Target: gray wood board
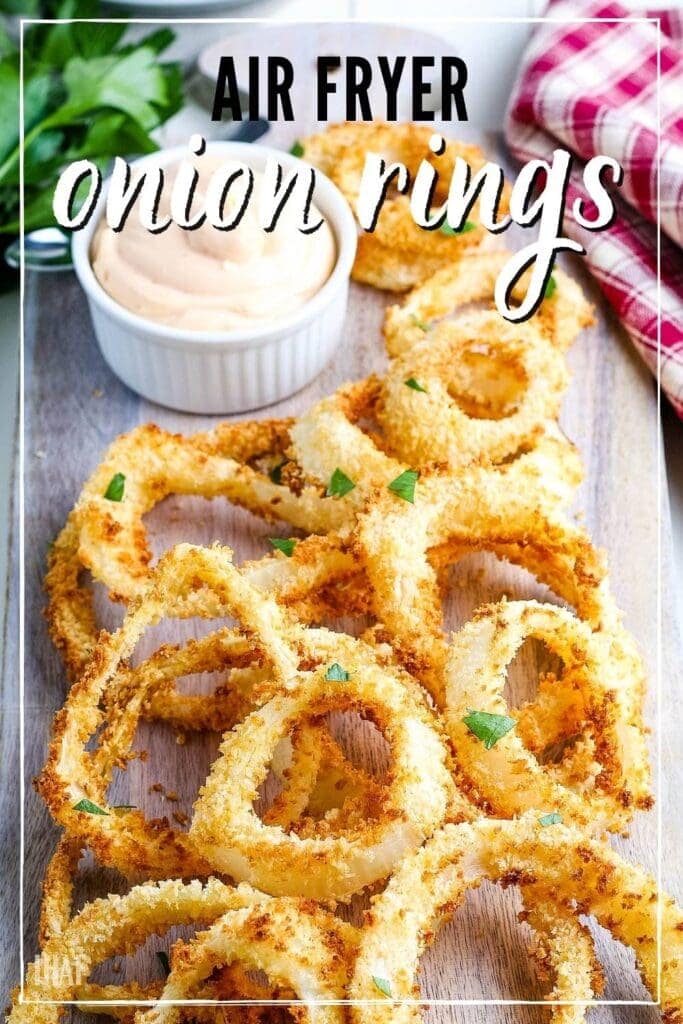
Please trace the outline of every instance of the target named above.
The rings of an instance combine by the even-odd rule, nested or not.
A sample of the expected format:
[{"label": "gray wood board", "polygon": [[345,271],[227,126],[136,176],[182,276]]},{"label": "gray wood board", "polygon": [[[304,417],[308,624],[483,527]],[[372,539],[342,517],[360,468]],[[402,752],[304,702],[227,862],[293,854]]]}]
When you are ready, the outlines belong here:
[{"label": "gray wood board", "polygon": [[[46,634],[42,588],[46,551],[106,446],[117,434],[149,419],[173,430],[195,431],[215,421],[178,413],[142,401],[113,377],[98,352],[83,295],[73,276],[28,276],[26,339],[25,594],[25,743],[26,747],[25,954],[34,956],[41,879],[58,834],[30,783],[44,759],[51,717],[64,698],[66,684],[61,663]],[[647,718],[654,729],[657,634],[657,469],[659,428],[653,382],[578,262],[571,265],[598,307],[598,324],[581,337],[568,356],[574,375],[564,405],[562,424],[583,455],[587,475],[576,501],[597,544],[608,550],[615,593],[646,660],[652,682]],[[446,998],[540,998],[543,994],[523,949],[527,936],[514,917],[514,895],[486,887],[471,897],[425,958],[422,983],[425,996]],[[658,735],[662,746],[663,779],[658,791],[663,823],[663,875],[667,888],[681,897],[680,865],[683,836],[676,805],[683,780],[680,761],[681,685],[671,595],[668,507],[663,494],[663,632],[664,713]],[[148,787],[159,779],[181,794],[180,809],[188,812],[216,745],[215,738],[199,737],[180,747],[166,730],[141,727],[137,743],[151,752],[146,766],[136,760],[116,784],[116,801],[133,803],[158,816],[174,809]],[[225,541],[235,549],[237,561],[265,553],[271,528],[220,500],[170,498],[147,518],[158,551],[181,539],[199,542]],[[343,342],[331,363],[307,389],[257,416],[296,414],[346,380],[361,377],[386,365],[380,334],[383,308],[391,298],[361,286],[353,286]],[[506,592],[515,596],[543,596],[543,590],[523,574],[494,562],[470,559],[456,569],[448,618],[450,628],[464,620],[476,605]],[[6,787],[3,815],[3,975],[11,985],[17,982],[17,828],[16,787]],[[18,761],[17,648],[18,626],[15,601],[5,628],[2,757],[14,777]],[[647,998],[632,969],[632,957],[601,934],[597,935],[609,978],[608,998]],[[614,841],[628,856],[656,869],[656,812],[638,817],[629,839]],[[430,1020],[540,1019],[538,1008],[443,1007],[430,1010]],[[652,1009],[625,1007],[594,1011],[595,1019],[633,1021],[656,1019]],[[515,687],[537,678],[543,652],[527,649],[516,668]],[[109,872],[89,873],[82,893],[101,894],[121,885]],[[159,976],[155,959],[147,950],[134,966],[138,977]],[[165,635],[179,637],[206,630],[206,624],[175,623]],[[275,133],[263,141],[287,145],[302,128]],[[109,625],[119,620],[121,611],[99,601]],[[499,142],[489,137],[485,145],[500,157]],[[17,594],[17,546],[15,542],[15,589]],[[364,741],[351,726],[357,744]]]}]

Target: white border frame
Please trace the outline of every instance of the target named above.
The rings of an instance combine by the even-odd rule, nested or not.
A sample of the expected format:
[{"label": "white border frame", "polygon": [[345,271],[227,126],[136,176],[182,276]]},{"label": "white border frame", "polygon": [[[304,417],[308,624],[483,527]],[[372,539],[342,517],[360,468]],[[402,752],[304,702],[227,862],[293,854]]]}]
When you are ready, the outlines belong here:
[{"label": "white border frame", "polygon": [[657,305],[656,345],[656,397],[657,419],[661,423],[661,213],[660,202],[661,100],[661,18],[635,16],[629,17],[486,17],[369,18],[356,16],[320,18],[248,17],[21,18],[19,24],[19,232],[20,251],[19,286],[19,562],[19,829],[19,1004],[30,1006],[88,1007],[221,1006],[385,1006],[389,1004],[422,1007],[657,1007],[661,1001],[661,920],[663,913],[661,894],[661,860],[663,856],[663,811],[659,797],[661,782],[661,665],[663,661],[663,630],[660,623],[663,610],[663,568],[661,564],[663,515],[664,453],[660,433],[657,433],[656,468],[656,636],[655,669],[656,730],[654,758],[656,782],[657,886],[657,999],[386,999],[226,999],[115,999],[87,1000],[25,999],[24,912],[25,856],[26,850],[25,677],[24,672],[26,615],[25,530],[25,317],[26,271],[24,255],[24,28],[33,25],[70,25],[75,23],[107,25],[124,20],[127,25],[319,25],[334,24],[383,25],[535,25],[549,23],[572,25],[641,23],[656,26],[656,94],[657,128],[655,185],[656,191],[656,283]]}]

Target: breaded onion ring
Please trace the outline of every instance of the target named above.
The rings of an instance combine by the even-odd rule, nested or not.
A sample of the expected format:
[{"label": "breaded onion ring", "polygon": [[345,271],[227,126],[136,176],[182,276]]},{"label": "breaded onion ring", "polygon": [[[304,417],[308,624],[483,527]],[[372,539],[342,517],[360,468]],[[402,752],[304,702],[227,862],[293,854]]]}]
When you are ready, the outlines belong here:
[{"label": "breaded onion ring", "polygon": [[[386,311],[383,330],[388,354],[393,358],[406,352],[415,345],[421,343],[435,321],[457,313],[469,303],[493,300],[496,279],[511,255],[508,251],[476,252],[459,261],[440,267],[418,287],[414,288],[401,305],[391,305]],[[554,268],[553,274],[556,284],[553,294],[544,299],[537,313],[527,322],[534,325],[554,346],[563,351],[569,348],[581,330],[594,322],[592,306],[588,303],[579,285],[560,269]],[[526,291],[529,275],[525,274],[512,292],[512,300],[522,300]]]},{"label": "breaded onion ring", "polygon": [[251,969],[265,971],[270,981],[292,990],[295,997],[312,1006],[301,1011],[301,1019],[334,1024],[343,1024],[345,1018],[343,1008],[333,1002],[343,999],[349,966],[356,940],[355,930],[322,910],[311,901],[276,897],[253,907],[228,911],[208,931],[198,934],[193,941],[174,950],[172,969],[157,1005],[136,1015],[136,1024],[171,1024],[179,1018],[180,1007],[173,1002],[196,999],[196,988],[218,968],[236,961]]},{"label": "breaded onion ring", "polygon": [[[384,978],[394,999],[414,999],[417,993],[416,974],[420,955],[434,933],[434,926],[462,902],[466,892],[486,879],[508,884],[540,884],[556,901],[548,924],[552,942],[553,927],[561,944],[561,958],[570,958],[550,998],[590,1000],[591,956],[587,940],[566,914],[591,914],[620,941],[633,948],[644,983],[655,1000],[658,995],[657,945],[658,904],[661,899],[662,947],[661,999],[664,1019],[670,1023],[683,1021],[683,914],[671,898],[658,894],[654,880],[639,868],[626,862],[606,844],[586,838],[582,832],[558,824],[543,828],[535,817],[529,815],[512,822],[489,820],[445,826],[418,853],[406,859],[368,913],[349,993],[353,1000],[377,1000],[379,994],[372,978]],[[374,1005],[352,1007],[352,1019],[358,1024],[415,1019],[412,1007],[387,1003],[386,1007]],[[563,1020],[581,1020],[571,1010]]]},{"label": "breaded onion ring", "polygon": [[[125,874],[144,872],[154,877],[210,874],[210,868],[185,834],[171,828],[163,821],[149,821],[135,808],[118,815],[106,805],[105,794],[113,765],[122,759],[133,738],[138,719],[157,681],[153,671],[116,679],[116,696],[106,691],[121,661],[129,656],[146,627],[158,622],[183,594],[191,593],[218,606],[217,614],[233,614],[269,667],[273,680],[282,686],[298,669],[297,656],[284,638],[290,621],[276,603],[249,586],[229,562],[229,552],[182,545],[161,558],[145,597],[132,608],[117,633],[105,637],[81,679],[72,687],[63,708],[57,713],[47,761],[37,785],[55,819],[87,843],[102,862],[116,867]],[[214,639],[197,642],[201,654],[209,647],[213,658],[222,647],[224,663],[229,665],[232,646],[243,656],[241,637],[223,630]],[[109,718],[101,752],[88,753],[85,745],[103,721],[105,707]],[[91,801],[107,813],[93,813],[80,809],[82,800]],[[178,653],[169,652],[178,665]]]},{"label": "breaded onion ring", "polygon": [[438,705],[443,707],[443,677],[447,648],[442,632],[441,598],[436,572],[427,555],[429,549],[456,543],[469,548],[501,546],[511,548],[538,545],[541,578],[554,585],[553,562],[558,566],[557,576],[561,581],[561,596],[571,587],[566,575],[571,572],[576,590],[589,600],[604,575],[603,564],[584,533],[556,512],[558,502],[566,497],[567,481],[556,478],[555,442],[548,437],[531,452],[495,470],[474,466],[460,475],[426,475],[419,480],[414,503],[404,502],[385,492],[380,492],[358,519],[357,544],[370,585],[375,615],[384,625],[405,666],[423,682]]},{"label": "breaded onion ring", "polygon": [[[563,359],[530,324],[508,325],[496,312],[478,312],[438,326],[429,337],[392,363],[382,382],[379,420],[389,445],[411,465],[418,467],[430,461],[454,467],[483,460],[497,462],[513,454],[524,445],[531,446],[548,424],[555,422],[569,377]],[[415,382],[420,387],[407,386],[407,381]]]},{"label": "breaded onion ring", "polygon": [[[28,967],[21,1003],[14,992],[14,1003],[8,1018],[10,1024],[57,1024],[61,1016],[61,1003],[102,995],[103,989],[90,989],[86,981],[94,968],[112,956],[130,953],[142,945],[151,934],[162,934],[175,925],[211,923],[228,912],[236,912],[263,904],[269,898],[244,886],[233,888],[211,878],[204,887],[198,880],[185,884],[176,878],[159,883],[136,886],[125,896],[111,896],[88,903],[61,931],[49,937],[37,959]],[[69,964],[69,971],[54,970],[54,964]],[[107,993],[117,999],[116,990]]]},{"label": "breaded onion ring", "polygon": [[[563,821],[599,833],[605,828],[622,829],[640,802],[650,806],[648,756],[640,720],[631,720],[631,704],[622,684],[619,665],[610,657],[602,636],[563,609],[533,601],[502,602],[478,610],[471,621],[452,637],[446,666],[445,718],[467,789],[474,788],[478,801],[488,807],[494,816],[514,817],[532,809],[541,814],[549,808],[561,814]],[[571,726],[588,747],[589,776],[575,781],[562,765],[541,765],[514,728],[501,737],[490,750],[469,730],[465,720],[472,709],[506,717],[512,715],[503,696],[508,666],[525,640],[531,637],[543,641],[549,650],[563,660],[564,672],[554,684],[581,705],[579,714],[574,706]]]},{"label": "breaded onion ring", "polygon": [[[415,848],[444,820],[453,796],[447,750],[435,720],[411,679],[378,664],[370,647],[349,637],[313,629],[297,639],[304,660],[312,669],[303,673],[224,737],[219,756],[195,805],[189,836],[215,868],[241,881],[245,880],[274,895],[303,895],[344,900],[389,874],[405,853]],[[300,719],[318,718],[333,709],[366,712],[389,743],[392,765],[377,819],[363,823],[358,833],[300,837],[268,824],[258,818],[253,805],[276,747]],[[329,678],[329,666],[335,662],[349,679]]]}]

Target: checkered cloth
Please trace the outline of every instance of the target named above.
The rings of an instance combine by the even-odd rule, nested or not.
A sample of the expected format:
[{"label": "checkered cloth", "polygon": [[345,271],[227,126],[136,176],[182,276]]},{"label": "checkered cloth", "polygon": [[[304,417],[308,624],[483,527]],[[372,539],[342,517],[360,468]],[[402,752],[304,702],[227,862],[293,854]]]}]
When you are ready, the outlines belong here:
[{"label": "checkered cloth", "polygon": [[[648,11],[638,15],[616,3],[601,3],[594,0],[552,0],[545,16],[558,21],[539,23],[527,49],[506,117],[506,137],[514,155],[522,162],[535,158],[548,159],[554,148],[567,148],[578,157],[569,188],[564,231],[584,247],[589,267],[648,366],[657,372],[657,159],[659,116],[661,112],[660,175],[661,243],[661,385],[679,415],[683,418],[683,249],[683,160],[683,12]],[[617,218],[611,227],[592,233],[577,224],[570,213],[573,200],[586,194],[582,184],[582,163],[598,153],[614,157],[624,169],[624,182],[618,190]],[[658,41],[660,53],[660,113],[657,96]],[[660,18],[661,36],[656,23],[644,18]],[[631,18],[624,24],[610,19]],[[598,24],[580,19],[602,19]]]}]

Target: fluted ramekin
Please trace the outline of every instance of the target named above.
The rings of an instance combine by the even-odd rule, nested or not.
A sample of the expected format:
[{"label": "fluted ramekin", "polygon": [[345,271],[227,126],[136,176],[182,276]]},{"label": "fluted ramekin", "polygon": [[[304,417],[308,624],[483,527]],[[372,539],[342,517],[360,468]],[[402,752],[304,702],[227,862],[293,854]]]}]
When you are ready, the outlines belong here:
[{"label": "fluted ramekin", "polygon": [[[97,280],[90,261],[91,242],[104,210],[108,185],[105,181],[99,203],[87,226],[72,236],[73,266],[87,297],[95,334],[106,363],[125,384],[149,400],[175,409],[202,414],[233,414],[270,405],[302,389],[324,368],[340,342],[346,310],[350,274],[356,250],[357,226],[347,202],[333,183],[319,171],[316,175],[315,203],[334,234],[337,249],[334,269],[322,288],[294,313],[257,327],[227,331],[188,331],[160,324],[128,311],[109,295]],[[289,154],[259,145],[226,141],[209,143],[209,150],[226,158],[241,160],[255,170],[263,170],[268,156],[276,157],[286,169],[296,167],[301,161]],[[188,154],[184,146],[149,155],[133,163],[132,168],[175,163]]]}]

